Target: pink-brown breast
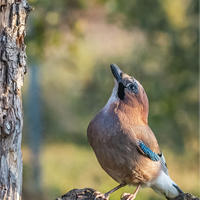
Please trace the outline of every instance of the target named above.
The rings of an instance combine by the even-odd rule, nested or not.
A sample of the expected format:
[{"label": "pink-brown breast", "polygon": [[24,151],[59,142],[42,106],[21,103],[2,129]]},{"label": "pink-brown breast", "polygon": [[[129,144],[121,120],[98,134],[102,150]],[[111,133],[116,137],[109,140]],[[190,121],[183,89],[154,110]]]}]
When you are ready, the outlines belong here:
[{"label": "pink-brown breast", "polygon": [[93,149],[100,164],[103,169],[115,180],[120,183],[125,182],[132,185],[145,184],[149,182],[154,180],[158,175],[160,171],[160,162],[155,162],[151,160],[142,154],[139,150],[137,146],[137,140],[139,139],[143,141],[146,146],[156,153],[161,153],[156,139],[153,133],[147,124],[137,122],[133,120],[133,116],[131,116],[127,113],[121,112],[117,109],[120,107],[115,105],[115,109],[108,110],[102,109],[94,118],[89,125],[87,130],[88,140]]}]

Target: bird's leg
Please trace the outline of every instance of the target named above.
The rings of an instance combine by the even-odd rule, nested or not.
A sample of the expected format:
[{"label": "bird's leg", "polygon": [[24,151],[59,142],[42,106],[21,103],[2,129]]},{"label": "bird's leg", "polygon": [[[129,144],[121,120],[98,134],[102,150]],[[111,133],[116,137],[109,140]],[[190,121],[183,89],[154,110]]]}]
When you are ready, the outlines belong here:
[{"label": "bird's leg", "polygon": [[98,194],[95,198],[95,199],[99,198],[104,200],[108,200],[109,199],[109,195],[111,194],[122,187],[126,186],[126,184],[127,183],[123,182],[116,187],[104,194]]},{"label": "bird's leg", "polygon": [[122,194],[121,199],[124,199],[124,196],[126,200],[134,200],[141,186],[140,184],[139,184],[136,189],[134,193],[133,194],[125,193]]},{"label": "bird's leg", "polygon": [[104,194],[106,195],[104,196],[108,196],[114,192],[122,187],[126,186],[126,184],[127,183],[123,182],[121,184],[111,190]]}]

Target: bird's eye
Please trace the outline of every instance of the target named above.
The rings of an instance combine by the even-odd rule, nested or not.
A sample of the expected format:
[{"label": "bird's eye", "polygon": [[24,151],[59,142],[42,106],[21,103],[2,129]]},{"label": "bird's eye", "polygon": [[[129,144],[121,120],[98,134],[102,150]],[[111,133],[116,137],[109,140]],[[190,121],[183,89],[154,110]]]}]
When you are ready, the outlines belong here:
[{"label": "bird's eye", "polygon": [[130,84],[129,87],[129,89],[133,90],[134,88],[135,90],[135,85],[134,84]]},{"label": "bird's eye", "polygon": [[129,91],[130,90],[136,94],[138,93],[138,86],[136,82],[132,83],[131,82],[128,86]]}]

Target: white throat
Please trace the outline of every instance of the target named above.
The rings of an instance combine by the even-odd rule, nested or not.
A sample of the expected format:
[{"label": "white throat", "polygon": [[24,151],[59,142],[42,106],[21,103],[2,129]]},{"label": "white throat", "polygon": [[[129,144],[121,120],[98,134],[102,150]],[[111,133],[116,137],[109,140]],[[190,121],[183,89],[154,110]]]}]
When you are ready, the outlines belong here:
[{"label": "white throat", "polygon": [[104,107],[105,110],[109,109],[110,105],[114,102],[118,101],[119,99],[118,94],[117,96],[118,88],[118,83],[114,78],[115,84],[115,85],[113,89],[112,93],[108,101]]}]

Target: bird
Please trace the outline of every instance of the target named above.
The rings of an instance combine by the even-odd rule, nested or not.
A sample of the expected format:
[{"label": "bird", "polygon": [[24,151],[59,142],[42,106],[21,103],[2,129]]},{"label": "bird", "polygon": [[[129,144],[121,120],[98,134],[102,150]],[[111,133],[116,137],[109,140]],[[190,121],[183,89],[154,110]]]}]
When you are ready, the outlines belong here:
[{"label": "bird", "polygon": [[127,185],[131,185],[136,187],[135,192],[131,194],[127,193],[121,195],[128,200],[134,200],[140,188],[150,187],[158,194],[165,196],[169,200],[177,196],[183,192],[174,181],[170,178],[164,156],[158,144],[156,137],[148,125],[149,103],[146,93],[142,85],[133,77],[124,72],[115,64],[110,64],[115,83],[114,88],[110,97],[106,104],[89,123],[87,130],[87,135],[88,141],[93,150],[100,165],[106,173],[112,177],[120,185],[105,193],[101,193],[97,198],[108,200],[110,194]]}]

